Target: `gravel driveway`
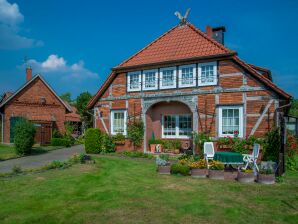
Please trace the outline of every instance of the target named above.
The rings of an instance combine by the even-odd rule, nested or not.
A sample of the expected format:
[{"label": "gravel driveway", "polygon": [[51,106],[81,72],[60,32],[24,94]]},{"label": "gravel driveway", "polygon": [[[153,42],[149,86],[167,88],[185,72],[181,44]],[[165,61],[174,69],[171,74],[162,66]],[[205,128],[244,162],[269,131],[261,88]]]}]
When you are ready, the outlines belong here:
[{"label": "gravel driveway", "polygon": [[35,168],[45,165],[53,161],[54,160],[62,160],[60,161],[66,160],[72,155],[77,153],[81,153],[85,152],[84,147],[83,145],[77,145],[72,147],[54,150],[47,153],[42,154],[23,157],[20,158],[3,161],[0,162],[0,173],[4,173],[9,172],[11,171],[13,166],[16,165],[20,166],[22,169],[26,169]]}]

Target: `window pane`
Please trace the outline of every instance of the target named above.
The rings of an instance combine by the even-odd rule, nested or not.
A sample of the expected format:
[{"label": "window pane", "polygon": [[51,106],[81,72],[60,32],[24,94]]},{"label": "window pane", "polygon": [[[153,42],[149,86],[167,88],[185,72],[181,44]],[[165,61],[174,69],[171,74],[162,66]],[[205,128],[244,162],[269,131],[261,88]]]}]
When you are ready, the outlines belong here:
[{"label": "window pane", "polygon": [[130,84],[129,82],[130,86],[130,89],[138,89],[139,87],[139,83],[140,85],[139,80],[139,74],[137,73],[133,74],[130,74]]},{"label": "window pane", "polygon": [[176,117],[173,115],[165,115],[164,118],[164,135],[167,136],[175,136],[176,134]]},{"label": "window pane", "polygon": [[188,136],[190,135],[192,130],[191,127],[192,125],[191,120],[191,116],[189,115],[180,115],[179,118],[179,135],[182,136]]},{"label": "window pane", "polygon": [[194,81],[193,76],[193,67],[185,67],[187,68],[182,68],[181,71],[181,84],[184,85],[189,85],[193,84]]},{"label": "window pane", "polygon": [[122,133],[123,135],[124,131],[124,112],[114,112],[113,115],[113,129],[114,133]]},{"label": "window pane", "polygon": [[155,72],[146,72],[145,74],[144,72],[145,78],[145,88],[154,88],[156,85],[156,77]]},{"label": "window pane", "polygon": [[214,66],[212,65],[203,65],[205,66],[201,66],[201,83],[207,83],[214,82]]},{"label": "window pane", "polygon": [[163,70],[162,73],[162,86],[166,87],[167,86],[173,86],[174,84],[174,71],[172,70]]},{"label": "window pane", "polygon": [[237,130],[239,134],[240,127],[239,114],[239,108],[235,109],[234,108],[232,109],[222,109],[222,134],[226,134],[233,135]]}]

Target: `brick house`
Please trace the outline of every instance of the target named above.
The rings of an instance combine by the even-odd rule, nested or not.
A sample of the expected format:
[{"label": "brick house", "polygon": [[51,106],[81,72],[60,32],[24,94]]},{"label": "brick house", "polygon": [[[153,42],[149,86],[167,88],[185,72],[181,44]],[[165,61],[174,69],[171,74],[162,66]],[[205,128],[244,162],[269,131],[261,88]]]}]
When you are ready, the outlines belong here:
[{"label": "brick house", "polygon": [[[101,87],[88,104],[89,109],[93,108],[96,119],[94,126],[110,134],[122,133],[127,134],[127,123],[138,116],[143,120],[145,127],[145,135],[143,147],[144,152],[148,152],[148,142],[154,133],[155,139],[179,139],[191,144],[190,137],[191,132],[207,132],[215,139],[226,136],[234,136],[235,131],[239,132],[239,137],[244,138],[251,135],[262,136],[275,124],[278,108],[289,103],[292,97],[273,83],[271,73],[268,69],[246,63],[237,56],[237,52],[231,50],[224,46],[224,37],[225,27],[213,28],[207,25],[205,33],[200,30],[190,23],[184,21],[162,35],[125,61],[113,68],[111,73]],[[122,147],[117,149],[127,149],[131,146],[127,143]]]},{"label": "brick house", "polygon": [[64,125],[65,121],[72,121],[74,117],[78,119],[76,116],[68,116],[73,114],[72,109],[68,104],[63,101],[39,74],[33,77],[32,76],[32,68],[26,68],[26,83],[14,93],[5,93],[0,102],[1,126],[1,135],[3,143],[13,143],[13,127],[20,117],[24,117],[31,121],[35,124],[37,132],[35,138],[35,143],[46,144],[50,143],[53,129],[56,129],[62,133],[66,130]]}]

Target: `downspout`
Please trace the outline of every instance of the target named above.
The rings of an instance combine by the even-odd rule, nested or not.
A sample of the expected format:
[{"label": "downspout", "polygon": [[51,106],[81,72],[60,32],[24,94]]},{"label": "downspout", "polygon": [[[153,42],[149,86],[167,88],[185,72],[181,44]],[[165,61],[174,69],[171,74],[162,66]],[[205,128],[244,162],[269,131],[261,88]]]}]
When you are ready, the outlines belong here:
[{"label": "downspout", "polygon": [[4,141],[4,114],[2,113],[0,113],[1,117],[1,142],[3,145]]}]

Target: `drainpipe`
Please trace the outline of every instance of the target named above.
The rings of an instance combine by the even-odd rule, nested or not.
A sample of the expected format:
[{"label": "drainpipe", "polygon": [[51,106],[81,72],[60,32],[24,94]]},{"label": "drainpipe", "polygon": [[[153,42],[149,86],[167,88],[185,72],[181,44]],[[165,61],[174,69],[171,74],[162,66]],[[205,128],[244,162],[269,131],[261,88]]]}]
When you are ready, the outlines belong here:
[{"label": "drainpipe", "polygon": [[[277,169],[277,173],[280,177],[285,171],[285,157],[286,141],[287,137],[286,136],[286,126],[284,116],[282,116],[282,121],[281,130],[282,132],[280,137],[281,139],[281,143],[279,157],[278,165]],[[291,106],[292,102],[289,102],[288,104],[281,106],[275,109],[276,117],[276,119],[280,119],[279,118],[277,111],[278,113],[278,110],[286,108]]]},{"label": "drainpipe", "polygon": [[1,117],[1,124],[2,122],[1,127],[1,142],[3,145],[4,141],[4,114],[2,113],[0,113]]}]

